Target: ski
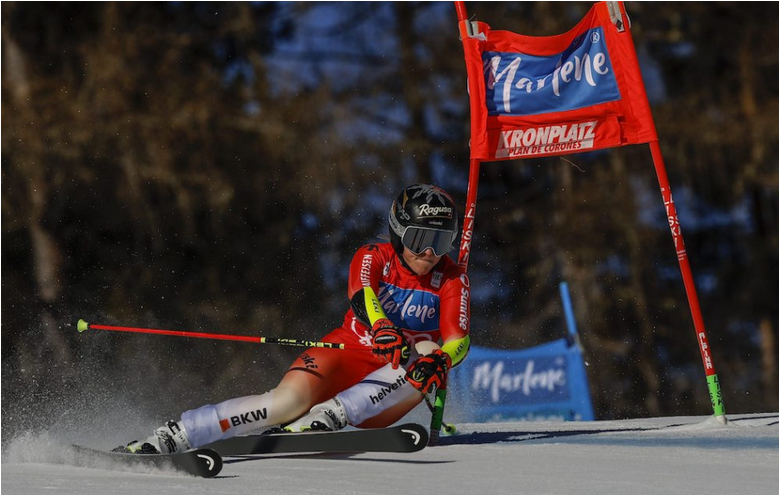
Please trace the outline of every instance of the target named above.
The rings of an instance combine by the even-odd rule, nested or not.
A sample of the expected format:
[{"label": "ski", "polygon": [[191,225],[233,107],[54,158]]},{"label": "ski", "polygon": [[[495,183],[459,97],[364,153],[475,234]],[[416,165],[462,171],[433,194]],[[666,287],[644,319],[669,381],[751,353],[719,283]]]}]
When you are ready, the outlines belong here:
[{"label": "ski", "polygon": [[219,474],[224,464],[219,454],[210,449],[196,449],[180,453],[168,454],[138,454],[111,452],[103,451],[72,444],[72,448],[77,452],[73,462],[79,465],[99,468],[110,467],[114,462],[128,467],[142,469],[156,468],[166,470],[172,470],[206,478],[210,478]]},{"label": "ski", "polygon": [[307,452],[350,453],[359,452],[414,452],[423,449],[428,443],[429,438],[428,431],[422,426],[413,423],[384,428],[347,430],[333,432],[313,431],[298,433],[276,433],[241,436],[218,441],[205,446],[223,456]]}]

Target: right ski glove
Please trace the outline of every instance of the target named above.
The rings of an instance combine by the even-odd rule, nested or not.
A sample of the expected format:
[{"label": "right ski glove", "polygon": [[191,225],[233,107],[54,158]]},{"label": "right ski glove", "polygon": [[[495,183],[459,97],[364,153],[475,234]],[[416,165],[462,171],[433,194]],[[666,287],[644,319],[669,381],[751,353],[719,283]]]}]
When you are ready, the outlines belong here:
[{"label": "right ski glove", "polygon": [[425,393],[431,392],[432,389],[439,387],[444,381],[451,366],[451,359],[448,354],[439,349],[432,353],[416,360],[408,369],[406,376],[406,380],[417,389]]},{"label": "right ski glove", "polygon": [[408,360],[410,356],[410,348],[403,332],[388,319],[378,319],[374,324],[372,328],[373,341],[372,342],[372,352],[391,363],[394,369],[398,368],[401,363],[405,364]]}]

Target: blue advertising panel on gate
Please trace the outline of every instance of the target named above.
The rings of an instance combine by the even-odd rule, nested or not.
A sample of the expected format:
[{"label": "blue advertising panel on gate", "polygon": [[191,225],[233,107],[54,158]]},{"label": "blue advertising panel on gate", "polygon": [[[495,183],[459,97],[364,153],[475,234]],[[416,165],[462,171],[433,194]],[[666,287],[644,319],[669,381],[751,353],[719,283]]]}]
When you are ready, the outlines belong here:
[{"label": "blue advertising panel on gate", "polygon": [[470,407],[469,411],[475,412],[475,421],[486,421],[532,419],[594,420],[594,416],[583,358],[578,346],[568,339],[563,339],[524,350],[499,350],[472,346],[468,359],[450,373],[449,384]]}]

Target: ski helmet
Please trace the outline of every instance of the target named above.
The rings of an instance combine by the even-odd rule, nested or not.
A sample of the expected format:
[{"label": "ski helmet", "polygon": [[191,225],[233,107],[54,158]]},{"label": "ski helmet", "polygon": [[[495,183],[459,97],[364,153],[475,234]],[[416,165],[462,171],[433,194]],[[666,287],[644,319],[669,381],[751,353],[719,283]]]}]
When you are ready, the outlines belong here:
[{"label": "ski helmet", "polygon": [[389,214],[389,232],[392,244],[398,254],[402,254],[404,246],[417,255],[423,253],[427,248],[431,248],[436,256],[442,256],[448,253],[457,237],[458,229],[457,210],[454,202],[450,195],[439,187],[427,184],[414,184],[404,189],[392,204]]}]

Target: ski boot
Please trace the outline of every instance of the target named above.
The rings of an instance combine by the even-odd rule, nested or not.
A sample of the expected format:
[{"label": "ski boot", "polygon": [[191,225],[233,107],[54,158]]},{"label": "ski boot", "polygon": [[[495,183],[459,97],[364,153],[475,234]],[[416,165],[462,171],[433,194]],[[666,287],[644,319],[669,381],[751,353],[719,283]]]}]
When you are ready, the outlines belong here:
[{"label": "ski boot", "polygon": [[343,406],[336,398],[334,398],[326,402],[313,406],[309,413],[297,420],[285,426],[284,430],[290,432],[298,432],[314,430],[325,431],[336,431],[345,427],[348,423],[347,415]]},{"label": "ski boot", "polygon": [[138,454],[164,454],[180,452],[190,450],[192,447],[188,439],[185,429],[178,422],[170,421],[163,426],[154,430],[153,435],[140,441],[133,441],[124,446],[119,446],[111,451],[118,452]]}]

